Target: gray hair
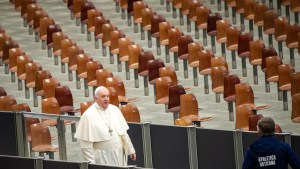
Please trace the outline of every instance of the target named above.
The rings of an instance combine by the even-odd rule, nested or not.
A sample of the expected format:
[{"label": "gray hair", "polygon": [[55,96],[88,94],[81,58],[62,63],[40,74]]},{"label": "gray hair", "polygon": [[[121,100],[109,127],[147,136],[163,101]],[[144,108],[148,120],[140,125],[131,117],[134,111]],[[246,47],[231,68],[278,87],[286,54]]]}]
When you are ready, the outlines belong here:
[{"label": "gray hair", "polygon": [[275,124],[274,120],[270,117],[265,117],[261,118],[258,122],[258,128],[262,136],[263,135],[273,135],[275,132]]},{"label": "gray hair", "polygon": [[95,97],[96,96],[98,92],[102,90],[102,89],[106,89],[106,87],[102,86],[100,86],[96,88],[94,92]]}]

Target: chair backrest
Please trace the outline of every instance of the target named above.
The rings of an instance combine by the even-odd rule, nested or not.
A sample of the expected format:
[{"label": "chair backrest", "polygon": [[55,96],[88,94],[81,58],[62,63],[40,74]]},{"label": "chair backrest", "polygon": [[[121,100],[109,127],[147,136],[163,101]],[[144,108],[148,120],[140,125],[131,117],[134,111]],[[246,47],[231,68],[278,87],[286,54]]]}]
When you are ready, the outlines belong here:
[{"label": "chair backrest", "polygon": [[199,65],[199,56],[198,52],[204,49],[202,44],[200,42],[197,42],[193,43],[189,43],[188,46],[188,63],[190,67],[198,67]]},{"label": "chair backrest", "polygon": [[77,62],[77,66],[76,75],[80,78],[87,78],[87,70],[86,63],[93,60],[93,58],[88,54],[86,53],[82,53],[84,54],[80,54],[76,55]]},{"label": "chair backrest", "polygon": [[143,51],[145,52],[140,52],[139,57],[139,61],[138,74],[141,76],[148,76],[148,61],[153,60],[154,60],[154,56],[152,52],[150,51]]},{"label": "chair backrest", "polygon": [[211,71],[211,58],[215,57],[214,56],[213,52],[209,50],[201,50],[198,52],[199,58],[199,73],[202,75],[209,75]]},{"label": "chair backrest", "polygon": [[41,65],[37,62],[30,62],[26,64],[26,86],[29,88],[35,88],[36,80],[36,72],[42,70],[42,69]]},{"label": "chair backrest", "polygon": [[235,128],[238,129],[249,130],[249,117],[253,115],[253,111],[251,107],[251,105],[245,104],[243,105],[238,105],[234,106],[236,107],[236,113]]},{"label": "chair backrest", "polygon": [[188,45],[191,43],[193,43],[193,40],[191,36],[189,35],[183,35],[185,36],[180,36],[178,42],[178,58],[184,60],[188,59]]},{"label": "chair backrest", "polygon": [[161,46],[162,45],[168,45],[169,43],[168,30],[172,28],[173,27],[171,23],[169,22],[160,22],[159,25],[159,34],[160,38],[159,38]]},{"label": "chair backrest", "polygon": [[286,46],[289,48],[298,48],[298,39],[297,35],[299,31],[300,33],[300,26],[297,24],[288,24],[287,27],[286,32],[287,30],[286,35],[287,33],[286,38]]},{"label": "chair backrest", "polygon": [[300,103],[299,105],[300,99],[300,93],[296,93],[298,94],[294,94],[292,97],[292,109],[291,118],[292,122],[296,123],[300,123]]},{"label": "chair backrest", "polygon": [[109,100],[110,104],[114,105],[118,107],[119,107],[119,103],[120,105],[118,94],[115,88],[113,87],[107,87],[107,88],[109,91]]},{"label": "chair backrest", "polygon": [[126,38],[121,38],[118,40],[119,46],[119,58],[121,62],[124,62],[129,60],[128,46],[133,44],[133,42],[131,38],[125,37]]},{"label": "chair backrest", "polygon": [[280,57],[278,56],[274,56],[272,57],[268,57],[264,60],[266,60],[266,80],[270,82],[278,82],[279,73],[278,70],[278,66],[282,64],[282,61]]},{"label": "chair backrest", "polygon": [[25,54],[24,50],[21,48],[12,48],[10,49],[9,50],[9,68],[10,72],[17,72],[17,57]]},{"label": "chair backrest", "polygon": [[81,8],[84,4],[86,1],[87,0],[73,0],[73,13],[76,18],[80,18],[81,14]]},{"label": "chair backrest", "polygon": [[170,86],[169,89],[169,94],[168,111],[171,112],[179,112],[180,110],[180,96],[184,94],[186,94],[185,90],[182,85],[177,85],[175,86]]},{"label": "chair backrest", "polygon": [[267,48],[263,48],[262,53],[262,59],[261,70],[264,72],[266,72],[266,58],[275,56],[279,56],[278,55],[275,49],[273,48],[275,47],[265,47]]},{"label": "chair backrest", "polygon": [[145,2],[141,1],[136,1],[134,2],[133,3],[133,19],[134,23],[136,23],[141,24],[142,22],[142,9],[146,8],[147,4],[146,6]]},{"label": "chair backrest", "polygon": [[17,59],[17,76],[19,80],[25,80],[26,78],[26,65],[28,62],[32,62],[32,60],[30,56],[28,55],[20,55],[22,56],[18,56]]},{"label": "chair backrest", "polygon": [[83,54],[84,52],[83,48],[77,45],[73,45],[69,47],[68,47],[67,51],[69,59],[68,66],[69,69],[73,71],[76,71],[78,66],[77,65],[77,55],[79,54]]},{"label": "chair backrest", "polygon": [[112,76],[114,77],[110,77],[106,78],[106,86],[109,87],[114,87],[114,88],[116,91],[119,97],[122,96],[126,96],[125,93],[125,87],[123,82],[119,76]]},{"label": "chair backrest", "polygon": [[51,135],[49,129],[47,125],[43,123],[35,123],[30,126],[31,134],[31,139],[32,151],[35,151],[35,147],[37,149],[39,148],[37,147],[50,146],[52,145],[51,140]]},{"label": "chair backrest", "polygon": [[74,40],[70,39],[65,38],[67,39],[62,39],[61,42],[61,62],[66,63],[68,63],[69,59],[68,52],[68,48],[71,46],[76,44],[76,43]]},{"label": "chair backrest", "polygon": [[31,25],[32,27],[33,24],[35,11],[42,9],[41,8],[39,4],[37,3],[29,3],[31,4],[27,4],[27,19],[26,17],[28,25]]},{"label": "chair backrest", "polygon": [[150,31],[151,29],[151,20],[153,13],[152,9],[150,8],[144,8],[141,10],[142,16],[142,29],[145,31]]},{"label": "chair backrest", "polygon": [[101,16],[96,17],[94,18],[95,28],[95,38],[100,39],[104,38],[103,37],[103,33],[102,26],[103,25],[107,23],[110,23],[109,19],[105,18],[107,17]]},{"label": "chair backrest", "polygon": [[264,117],[263,116],[262,114],[256,114],[258,115],[254,114],[250,116],[249,117],[249,131],[257,131],[257,124],[260,119]]},{"label": "chair backrest", "polygon": [[194,115],[198,115],[198,102],[196,96],[194,94],[190,93],[191,94],[184,94],[180,95],[180,111],[179,116],[180,118],[185,116]]},{"label": "chair backrest", "polygon": [[224,57],[212,57],[211,60],[211,68],[220,66],[224,66],[228,71],[229,69],[228,68],[228,64],[225,59]]},{"label": "chair backrest", "polygon": [[245,0],[244,3],[244,18],[247,20],[254,20],[254,14],[255,16],[254,10],[256,3],[256,1],[254,0]]},{"label": "chair backrest", "polygon": [[236,107],[241,105],[248,104],[254,104],[254,94],[252,88],[249,83],[238,83],[240,84],[236,84],[235,87],[236,95],[235,99]]},{"label": "chair backrest", "polygon": [[226,31],[226,46],[227,50],[237,50],[238,48],[238,39],[239,29],[238,31],[237,27],[231,26],[227,28]]},{"label": "chair backrest", "polygon": [[288,23],[288,19],[285,17],[277,17],[279,18],[275,18],[274,21],[275,36],[274,36],[277,41],[285,41],[286,39],[286,30]]},{"label": "chair backrest", "polygon": [[265,34],[273,34],[275,33],[274,20],[274,19],[278,17],[278,13],[277,15],[276,11],[272,10],[268,10],[264,12],[264,21],[263,30]]},{"label": "chair backrest", "polygon": [[225,68],[227,67],[222,66],[218,66],[216,67],[212,67],[211,70],[211,77],[212,87],[212,91],[216,93],[223,93],[224,91],[224,76],[228,75],[228,69]]},{"label": "chair backrest", "polygon": [[224,76],[224,94],[223,96],[225,101],[229,102],[230,101],[234,101],[235,99],[236,93],[235,89],[235,85],[240,83],[240,79],[239,78],[236,74],[234,74],[230,75]]},{"label": "chair backrest", "polygon": [[141,51],[142,53],[143,49],[141,45],[131,44],[133,45],[129,45],[128,48],[128,54],[129,58],[128,60],[129,68],[132,69],[138,69],[139,65],[139,55]]},{"label": "chair backrest", "polygon": [[49,70],[39,70],[41,71],[36,71],[35,76],[36,76],[35,89],[36,94],[40,96],[43,96],[44,92],[43,88],[44,90],[43,83],[44,79],[52,78],[52,76]]},{"label": "chair backrest", "polygon": [[101,12],[97,9],[89,9],[87,12],[87,16],[88,14],[87,18],[88,22],[87,20],[87,27],[88,31],[93,32],[95,32],[95,17],[101,16],[103,15],[102,12]]},{"label": "chair backrest", "polygon": [[42,99],[41,107],[42,111],[42,113],[49,114],[53,114],[60,115],[61,113],[59,104],[55,97],[51,97],[51,98]]},{"label": "chair backrest", "polygon": [[44,94],[43,98],[46,98],[55,97],[55,88],[58,86],[60,86],[60,81],[59,83],[58,79],[54,78],[46,78],[48,79],[44,79],[43,82],[43,88]]},{"label": "chair backrest", "polygon": [[178,47],[179,37],[183,35],[182,31],[178,28],[172,28],[168,30],[169,47],[169,51],[174,52],[178,52]]},{"label": "chair backrest", "polygon": [[295,72],[295,71],[292,65],[288,64],[283,64],[278,66],[278,86],[280,90],[290,90],[291,88],[291,80],[292,82],[291,74]]},{"label": "chair backrest", "polygon": [[249,46],[250,41],[253,41],[253,38],[251,34],[249,33],[242,33],[238,35],[238,56],[243,58],[244,57],[248,57],[250,53],[250,44]]},{"label": "chair backrest", "polygon": [[249,44],[250,52],[249,56],[249,60],[250,64],[255,65],[261,65],[262,63],[262,51],[265,46],[263,41],[257,40],[253,41],[250,41]]},{"label": "chair backrest", "polygon": [[210,36],[216,36],[216,23],[218,20],[222,20],[222,18],[220,14],[221,13],[215,12],[217,13],[212,13],[208,14],[207,23],[207,34]]},{"label": "chair backrest", "polygon": [[291,96],[293,96],[295,94],[300,93],[300,72],[295,72],[297,73],[292,73],[291,76]]},{"label": "chair backrest", "polygon": [[229,21],[225,19],[221,19],[223,20],[218,20],[216,23],[216,39],[218,43],[226,43],[227,39],[226,32],[227,28],[231,26],[231,25],[230,21]]},{"label": "chair backrest", "polygon": [[291,6],[290,4],[291,8],[291,11],[295,13],[300,12],[300,2],[296,0],[291,0]]},{"label": "chair backrest", "polygon": [[152,14],[151,23],[151,36],[157,38],[159,38],[159,23],[163,22],[167,21],[166,20],[163,15],[159,14],[154,14],[153,16]]},{"label": "chair backrest", "polygon": [[3,55],[2,57],[3,63],[8,64],[9,64],[9,52],[11,48],[18,48],[19,46],[17,41],[15,40],[9,39],[3,42]]},{"label": "chair backrest", "polygon": [[203,5],[203,4],[197,1],[190,1],[189,4],[189,13],[188,17],[189,17],[188,19],[193,22],[196,22],[197,20],[197,14],[196,10],[198,6],[199,7]]},{"label": "chair backrest", "polygon": [[6,89],[5,91],[4,87],[0,86],[0,96],[6,96],[7,94]]},{"label": "chair backrest", "polygon": [[111,43],[110,48],[110,52],[113,54],[119,54],[119,40],[120,38],[124,38],[126,37],[124,32],[121,30],[113,30],[115,31],[111,31],[110,34]]},{"label": "chair backrest", "polygon": [[61,32],[55,32],[52,34],[53,42],[53,54],[57,56],[60,56],[61,54],[61,40],[68,38],[69,37],[65,34],[67,33]]},{"label": "chair backrest", "polygon": [[116,30],[115,26],[111,23],[106,23],[102,25],[102,29],[103,35],[102,42],[103,46],[110,46],[111,44],[110,32]]},{"label": "chair backrest", "polygon": [[40,19],[44,17],[48,16],[47,12],[43,9],[42,8],[37,10],[34,12],[34,17],[33,28],[35,32],[40,32]]},{"label": "chair backrest", "polygon": [[159,68],[159,77],[170,77],[170,78],[172,82],[171,86],[177,85],[178,84],[177,75],[173,67],[169,66],[165,67],[163,67]]},{"label": "chair backrest", "polygon": [[199,29],[207,29],[207,20],[209,13],[211,13],[210,9],[204,5],[203,5],[201,6],[200,6],[196,8],[197,20],[196,22],[198,30]]},{"label": "chair backrest", "polygon": [[140,115],[139,111],[135,104],[131,103],[128,104],[119,106],[121,107],[120,108],[120,109],[127,123],[128,122],[132,122],[139,123],[141,122]]},{"label": "chair backrest", "polygon": [[56,86],[55,89],[55,97],[56,99],[59,104],[59,105],[62,110],[65,106],[66,109],[72,109],[74,108],[73,103],[73,98],[72,93],[69,87],[65,85],[61,86]]},{"label": "chair backrest", "polygon": [[243,14],[244,12],[244,6],[245,8],[244,0],[236,0],[236,13]]},{"label": "chair backrest", "polygon": [[156,89],[156,96],[155,94],[156,98],[155,99],[157,104],[167,104],[169,100],[169,88],[172,84],[172,81],[170,77],[166,76],[167,77],[161,77],[157,78],[155,83]]},{"label": "chair backrest", "polygon": [[83,24],[87,24],[88,20],[88,10],[93,9],[95,9],[95,7],[93,3],[94,2],[88,1],[84,3],[81,7],[81,17],[80,15],[81,23]]},{"label": "chair backrest", "polygon": [[96,86],[97,81],[96,80],[96,70],[100,69],[104,69],[103,68],[102,64],[98,61],[90,61],[86,63],[87,73],[87,82],[88,86]]},{"label": "chair backrest", "polygon": [[159,76],[159,70],[160,68],[165,66],[163,61],[160,59],[156,59],[148,61],[148,72],[149,82],[150,84],[154,84],[157,77],[158,78]]},{"label": "chair backrest", "polygon": [[84,101],[86,102],[81,102],[80,105],[80,109],[81,115],[95,102],[93,101]]},{"label": "chair backrest", "polygon": [[113,77],[113,72],[112,74],[111,70],[104,68],[102,69],[100,69],[96,70],[96,74],[97,86],[107,86],[106,83],[106,79],[109,77]]},{"label": "chair backrest", "polygon": [[7,95],[5,96],[0,96],[0,111],[12,111],[12,106],[16,104],[17,104],[15,97],[11,95]]},{"label": "chair backrest", "polygon": [[46,41],[47,39],[47,29],[49,25],[55,24],[54,20],[52,20],[54,19],[48,16],[46,16],[41,18],[40,19],[40,24],[39,31],[40,39]]},{"label": "chair backrest", "polygon": [[53,33],[57,32],[61,32],[62,30],[60,26],[61,25],[55,24],[50,24],[49,26],[48,24],[47,31],[47,45],[49,46],[53,46]]},{"label": "chair backrest", "polygon": [[254,25],[258,27],[262,27],[264,24],[264,13],[267,9],[268,11],[268,8],[266,4],[262,3],[256,3],[258,4],[254,5]]}]

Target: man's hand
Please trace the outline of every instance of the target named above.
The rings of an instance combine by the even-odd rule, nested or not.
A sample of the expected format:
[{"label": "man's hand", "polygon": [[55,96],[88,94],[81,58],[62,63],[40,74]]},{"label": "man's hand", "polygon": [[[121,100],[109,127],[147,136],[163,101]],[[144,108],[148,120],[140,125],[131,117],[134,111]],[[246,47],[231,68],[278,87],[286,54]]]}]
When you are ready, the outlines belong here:
[{"label": "man's hand", "polygon": [[136,153],[134,153],[130,155],[131,160],[135,161],[136,159]]}]

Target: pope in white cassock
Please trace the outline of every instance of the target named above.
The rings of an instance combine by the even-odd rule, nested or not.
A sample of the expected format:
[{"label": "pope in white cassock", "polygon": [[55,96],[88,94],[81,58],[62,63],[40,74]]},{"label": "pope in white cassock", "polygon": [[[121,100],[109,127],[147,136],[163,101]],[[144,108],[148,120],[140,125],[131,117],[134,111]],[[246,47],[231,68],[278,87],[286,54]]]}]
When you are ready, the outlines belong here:
[{"label": "pope in white cassock", "polygon": [[109,104],[109,92],[107,88],[100,86],[95,91],[95,103],[88,108],[83,114],[79,122],[75,136],[79,140],[84,159],[88,161],[93,164],[109,165],[120,166],[127,166],[127,156],[129,155],[132,160],[136,160],[136,155],[135,150],[127,133],[127,131],[129,128],[119,108],[113,105]]}]

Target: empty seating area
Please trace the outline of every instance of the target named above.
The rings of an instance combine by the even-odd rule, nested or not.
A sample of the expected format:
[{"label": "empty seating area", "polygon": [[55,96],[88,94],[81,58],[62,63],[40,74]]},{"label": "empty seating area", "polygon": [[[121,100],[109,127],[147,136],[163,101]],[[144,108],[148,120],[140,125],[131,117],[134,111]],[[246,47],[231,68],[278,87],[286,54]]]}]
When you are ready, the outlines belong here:
[{"label": "empty seating area", "polygon": [[[219,1],[212,4],[210,0],[202,0],[198,2],[193,0],[146,0],[142,1],[130,0],[125,1],[101,0],[102,1],[69,0],[65,2],[61,0],[39,0],[35,3],[29,0],[16,0],[12,3],[8,1],[0,3],[0,88],[0,101],[7,99],[9,103],[0,103],[0,108],[6,111],[13,110],[12,105],[27,103],[32,112],[60,114],[65,113],[80,116],[93,100],[93,90],[100,85],[109,87],[112,104],[118,105],[129,122],[149,122],[159,125],[178,125],[185,126],[193,124],[209,129],[221,129],[230,131],[237,129],[252,130],[251,118],[257,114],[273,117],[283,132],[290,132],[300,136],[299,120],[300,116],[299,101],[300,43],[299,4],[293,0],[289,3],[279,3],[268,1],[263,5],[260,0],[229,0]],[[71,136],[74,131],[74,123],[71,130],[68,125],[66,130],[72,134],[66,134],[69,148],[73,150],[68,156],[68,160],[74,161],[81,160],[79,145]],[[46,102],[52,99],[57,104],[55,113],[53,108],[46,108]],[[51,134],[55,135],[55,129],[49,127]],[[53,145],[58,142],[54,138]]]}]

